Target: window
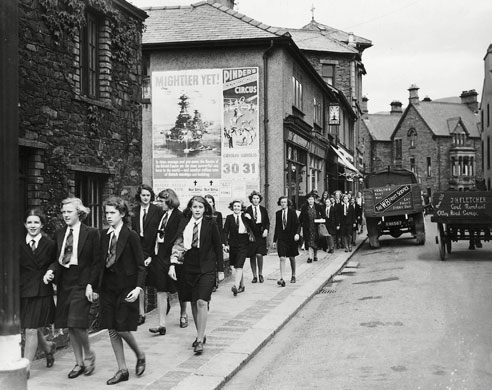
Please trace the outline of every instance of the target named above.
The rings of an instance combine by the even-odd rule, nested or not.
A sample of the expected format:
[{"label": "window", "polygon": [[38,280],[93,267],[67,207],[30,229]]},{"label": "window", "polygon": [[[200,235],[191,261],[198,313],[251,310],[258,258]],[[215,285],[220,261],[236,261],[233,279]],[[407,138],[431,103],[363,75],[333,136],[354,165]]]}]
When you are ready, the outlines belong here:
[{"label": "window", "polygon": [[394,140],[395,150],[395,159],[397,160],[401,160],[402,158],[402,139],[399,138]]},{"label": "window", "polygon": [[321,126],[322,121],[321,120],[321,116],[322,110],[321,105],[321,101],[316,98],[314,98],[314,123],[320,126]]},{"label": "window", "polygon": [[491,170],[489,169],[491,168],[490,161],[490,136],[488,136],[487,139],[487,169]]},{"label": "window", "polygon": [[80,54],[81,62],[80,66],[81,70],[81,88],[82,94],[92,98],[99,98],[99,31],[100,21],[95,14],[88,12],[86,16],[86,24],[81,31]]},{"label": "window", "polygon": [[490,106],[491,105],[487,104],[487,127],[491,126],[490,125]]},{"label": "window", "polygon": [[321,178],[322,164],[323,160],[311,155],[310,158],[310,180],[311,178],[310,187],[310,191],[314,190],[318,190],[318,183],[320,183]]},{"label": "window", "polygon": [[76,173],[75,189],[75,193],[82,201],[84,205],[90,209],[90,213],[84,223],[90,226],[98,228],[102,228],[103,215],[102,204],[102,195],[106,176],[94,174]]},{"label": "window", "polygon": [[334,86],[335,66],[335,65],[326,64],[322,64],[322,76],[325,82],[329,85]]},{"label": "window", "polygon": [[301,82],[295,76],[292,77],[293,85],[293,105],[297,108],[302,111],[303,109],[303,87]]},{"label": "window", "polygon": [[416,174],[415,157],[411,157],[410,160],[410,170],[415,174]]},{"label": "window", "polygon": [[431,161],[431,157],[427,157],[427,166],[426,170],[427,176],[428,177],[432,176]]},{"label": "window", "polygon": [[415,148],[416,146],[416,141],[417,133],[415,129],[413,128],[411,128],[408,132],[407,134],[409,138],[410,148]]}]

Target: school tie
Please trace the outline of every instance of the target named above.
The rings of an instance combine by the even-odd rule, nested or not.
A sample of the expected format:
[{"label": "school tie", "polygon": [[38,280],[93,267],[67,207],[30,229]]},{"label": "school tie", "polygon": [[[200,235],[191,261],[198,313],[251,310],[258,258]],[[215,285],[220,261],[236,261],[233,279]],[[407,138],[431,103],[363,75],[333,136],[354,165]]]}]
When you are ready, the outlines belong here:
[{"label": "school tie", "polygon": [[344,216],[348,215],[347,214],[347,207],[345,203],[344,205]]},{"label": "school tie", "polygon": [[144,209],[143,213],[142,224],[143,225],[145,225],[145,223],[147,215],[147,209]]},{"label": "school tie", "polygon": [[67,265],[70,261],[72,255],[73,247],[73,229],[70,229],[70,231],[66,239],[63,257],[62,260],[62,265]]},{"label": "school tie", "polygon": [[116,259],[116,251],[117,239],[114,231],[111,234],[111,238],[108,252],[106,260],[106,268],[109,268],[115,263]]},{"label": "school tie", "polygon": [[284,209],[283,214],[282,220],[282,224],[284,231],[286,228],[287,219],[286,216],[286,212]]},{"label": "school tie", "polygon": [[159,238],[162,240],[164,238],[165,230],[168,218],[168,213],[166,212],[160,225],[159,230]]},{"label": "school tie", "polygon": [[199,240],[198,233],[198,222],[195,222],[193,228],[192,245],[193,248],[197,248],[198,246],[198,238]]},{"label": "school tie", "polygon": [[30,242],[30,246],[33,253],[35,252],[36,248],[36,242],[33,238]]},{"label": "school tie", "polygon": [[257,208],[255,207],[253,208],[254,212],[254,220],[256,223],[257,219]]},{"label": "school tie", "polygon": [[236,219],[236,226],[239,231],[239,217],[237,214]]},{"label": "school tie", "polygon": [[329,215],[330,211],[330,207],[327,207],[326,210],[326,217],[329,218],[330,216]]}]

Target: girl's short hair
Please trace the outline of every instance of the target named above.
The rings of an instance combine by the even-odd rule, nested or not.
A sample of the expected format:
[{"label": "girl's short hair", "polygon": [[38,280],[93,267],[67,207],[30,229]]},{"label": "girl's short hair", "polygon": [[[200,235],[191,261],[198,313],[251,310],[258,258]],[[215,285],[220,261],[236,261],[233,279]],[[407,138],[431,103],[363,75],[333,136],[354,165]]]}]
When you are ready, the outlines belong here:
[{"label": "girl's short hair", "polygon": [[280,206],[281,204],[281,200],[283,199],[287,199],[288,208],[289,207],[291,207],[293,203],[292,202],[288,197],[284,195],[285,196],[281,196],[278,198],[277,205]]},{"label": "girl's short hair", "polygon": [[308,193],[306,197],[306,202],[309,198],[313,198],[315,201],[318,197],[317,193],[313,192],[309,192],[311,193]]},{"label": "girl's short hair", "polygon": [[259,192],[255,190],[253,191],[252,191],[248,197],[249,201],[252,202],[253,195],[254,196],[258,196],[260,200],[260,203],[263,199],[263,197],[260,192]]},{"label": "girl's short hair", "polygon": [[140,196],[142,192],[142,190],[146,190],[150,192],[151,196],[151,199],[149,200],[154,201],[155,199],[155,194],[151,186],[150,186],[146,184],[141,184],[137,189],[136,195],[135,196],[135,200],[139,203],[141,203],[141,199]]},{"label": "girl's short hair", "polygon": [[122,219],[125,224],[129,221],[130,215],[129,207],[126,201],[120,197],[118,197],[114,196],[107,199],[103,204],[103,212],[105,212],[106,206],[112,206],[122,214],[123,214],[123,218]]},{"label": "girl's short hair", "polygon": [[212,211],[215,211],[215,200],[214,196],[210,194],[206,194],[204,197],[207,201],[207,199],[211,199],[213,204],[212,209]]},{"label": "girl's short hair", "polygon": [[179,199],[177,195],[174,190],[168,188],[161,191],[157,196],[158,198],[162,198],[168,207],[172,209],[176,209],[179,207],[180,203]]},{"label": "girl's short hair", "polygon": [[242,200],[238,200],[236,199],[229,203],[228,209],[233,210],[233,205],[236,203],[240,203],[241,207],[241,209],[243,212],[245,208],[244,203]]},{"label": "girl's short hair", "polygon": [[203,204],[205,209],[204,213],[204,217],[209,218],[211,218],[213,214],[212,206],[209,204],[205,197],[198,195],[197,196],[193,196],[189,201],[186,208],[183,212],[183,215],[189,219],[192,215],[192,210],[193,202],[198,202]]},{"label": "girl's short hair", "polygon": [[73,204],[78,213],[79,219],[81,221],[82,221],[87,217],[90,212],[89,208],[84,206],[81,200],[81,199],[74,197],[69,197],[64,199],[61,203],[61,207],[62,207],[67,204]]},{"label": "girl's short hair", "polygon": [[44,212],[41,208],[37,207],[36,207],[28,210],[25,215],[24,221],[27,221],[27,218],[30,216],[35,216],[39,217],[41,224],[44,225],[46,224],[46,216]]}]

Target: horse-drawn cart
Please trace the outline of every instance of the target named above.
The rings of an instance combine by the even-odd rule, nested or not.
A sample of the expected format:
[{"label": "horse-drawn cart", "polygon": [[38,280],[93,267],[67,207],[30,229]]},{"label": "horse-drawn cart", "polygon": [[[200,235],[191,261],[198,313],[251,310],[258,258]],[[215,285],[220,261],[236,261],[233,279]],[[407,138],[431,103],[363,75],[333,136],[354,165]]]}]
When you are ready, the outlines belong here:
[{"label": "horse-drawn cart", "polygon": [[433,195],[432,202],[434,213],[430,220],[437,223],[438,233],[436,237],[436,242],[439,246],[439,251],[441,260],[446,260],[446,253],[452,253],[452,241],[456,242],[460,240],[465,240],[469,241],[469,249],[474,249],[482,246],[482,241],[491,241],[492,221],[492,192],[488,191],[471,191],[467,192],[453,191],[447,191],[443,192],[438,192]]}]

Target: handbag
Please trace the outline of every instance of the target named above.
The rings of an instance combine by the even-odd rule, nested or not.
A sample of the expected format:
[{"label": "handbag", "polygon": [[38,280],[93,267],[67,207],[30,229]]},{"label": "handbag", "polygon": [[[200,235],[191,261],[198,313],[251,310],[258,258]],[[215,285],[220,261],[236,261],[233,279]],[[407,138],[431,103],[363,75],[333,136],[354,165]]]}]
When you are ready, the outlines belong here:
[{"label": "handbag", "polygon": [[318,235],[321,237],[326,237],[330,236],[328,231],[325,225],[325,224],[322,223],[318,225]]}]

